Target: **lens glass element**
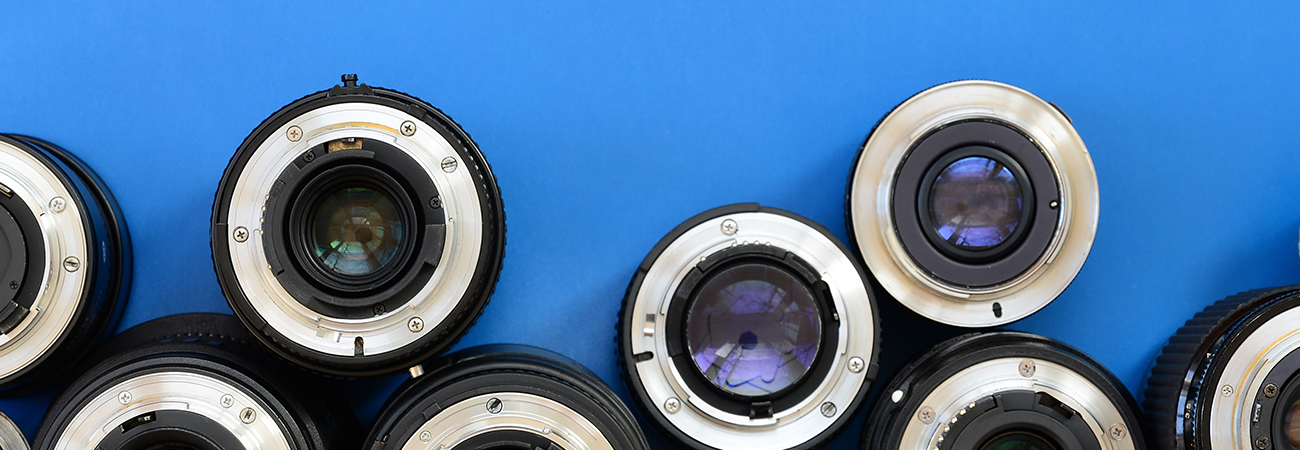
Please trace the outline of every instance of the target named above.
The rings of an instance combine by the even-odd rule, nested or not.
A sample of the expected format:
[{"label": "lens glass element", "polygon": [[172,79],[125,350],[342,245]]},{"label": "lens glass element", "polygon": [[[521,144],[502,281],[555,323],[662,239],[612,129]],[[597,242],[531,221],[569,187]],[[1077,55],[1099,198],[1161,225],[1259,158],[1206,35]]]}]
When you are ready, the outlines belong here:
[{"label": "lens glass element", "polygon": [[930,191],[929,214],[936,232],[945,240],[963,250],[982,250],[1001,244],[1015,231],[1021,219],[1024,201],[1020,183],[1008,168],[995,159],[979,156],[971,156],[954,161],[943,170],[934,181]]},{"label": "lens glass element", "polygon": [[980,450],[1056,450],[1056,447],[1046,440],[1039,436],[1033,433],[1021,431],[1013,431],[998,435],[987,441],[980,448]]},{"label": "lens glass element", "polygon": [[711,383],[729,393],[745,396],[761,396],[779,392],[795,384],[810,370],[820,346],[822,326],[818,307],[809,288],[785,270],[770,265],[747,263],[724,269],[705,282],[692,299],[686,319],[686,337],[689,351],[698,369]]},{"label": "lens glass element", "polygon": [[1295,399],[1285,413],[1285,418],[1283,423],[1284,431],[1288,443],[1292,449],[1300,449],[1300,399]]},{"label": "lens glass element", "polygon": [[349,276],[365,276],[374,273],[392,261],[398,254],[404,239],[402,219],[392,199],[380,191],[366,187],[344,187],[325,198],[313,211],[311,221],[314,252],[321,265],[339,274]]}]

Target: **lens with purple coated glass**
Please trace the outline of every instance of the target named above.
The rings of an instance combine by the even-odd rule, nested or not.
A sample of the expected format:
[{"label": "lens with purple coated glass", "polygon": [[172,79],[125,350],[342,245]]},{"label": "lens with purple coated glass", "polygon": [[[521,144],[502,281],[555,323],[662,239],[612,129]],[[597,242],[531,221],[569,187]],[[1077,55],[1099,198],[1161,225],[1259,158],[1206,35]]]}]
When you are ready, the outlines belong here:
[{"label": "lens with purple coated glass", "polygon": [[728,393],[749,397],[757,397],[778,394],[795,385],[810,371],[820,347],[822,326],[819,309],[810,289],[788,272],[772,265],[749,263],[729,267],[713,275],[696,292],[686,317],[686,337],[688,349],[697,369],[715,386]]},{"label": "lens with purple coated glass", "polygon": [[983,156],[970,156],[954,161],[941,171],[931,186],[928,212],[935,231],[946,242],[964,250],[978,251],[992,248],[1006,241],[1020,224],[1024,206],[1024,200],[1020,182],[1003,162]]}]

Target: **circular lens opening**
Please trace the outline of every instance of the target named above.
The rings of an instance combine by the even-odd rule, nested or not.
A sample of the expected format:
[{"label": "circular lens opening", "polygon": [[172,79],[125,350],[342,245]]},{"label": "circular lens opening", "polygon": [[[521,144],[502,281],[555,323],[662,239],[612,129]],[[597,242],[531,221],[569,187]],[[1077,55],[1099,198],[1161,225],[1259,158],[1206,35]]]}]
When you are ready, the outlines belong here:
[{"label": "circular lens opening", "polygon": [[1285,436],[1289,445],[1293,449],[1300,449],[1300,399],[1295,399],[1286,410],[1285,417],[1283,424]]},{"label": "circular lens opening", "polygon": [[1024,431],[1012,431],[997,435],[990,439],[980,446],[980,450],[1056,450],[1056,447],[1047,440],[1039,436],[1035,433]]},{"label": "circular lens opening", "polygon": [[715,386],[728,393],[750,397],[776,394],[796,385],[812,367],[821,344],[822,326],[819,309],[810,289],[785,270],[765,264],[741,264],[717,272],[695,292],[686,317],[686,337],[689,351],[697,369]]},{"label": "circular lens opening", "polygon": [[995,159],[982,156],[969,156],[954,161],[941,171],[931,186],[928,212],[935,231],[943,240],[963,250],[976,251],[985,250],[999,245],[1008,240],[1019,225],[1023,214],[1024,200],[1020,182],[1005,164]]},{"label": "circular lens opening", "polygon": [[310,218],[312,251],[318,263],[323,267],[339,275],[357,277],[367,276],[378,272],[396,259],[406,238],[403,220],[393,199],[380,190],[365,185],[347,185],[337,187],[314,208]]}]

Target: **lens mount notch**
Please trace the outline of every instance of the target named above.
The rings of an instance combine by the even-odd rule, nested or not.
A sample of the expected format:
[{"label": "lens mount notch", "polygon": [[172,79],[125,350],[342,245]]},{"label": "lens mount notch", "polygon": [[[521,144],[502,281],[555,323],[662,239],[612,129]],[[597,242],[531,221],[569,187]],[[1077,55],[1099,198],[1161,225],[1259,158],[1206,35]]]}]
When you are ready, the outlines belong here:
[{"label": "lens mount notch", "polygon": [[1015,332],[993,332],[962,335],[938,344],[902,368],[886,388],[868,416],[860,446],[864,449],[939,449],[979,448],[1006,432],[1026,432],[1055,445],[1058,450],[1113,448],[1144,449],[1145,444],[1138,420],[1137,404],[1114,375],[1088,356],[1060,342],[1040,336]]},{"label": "lens mount notch", "polygon": [[183,314],[149,321],[132,328],[113,338],[87,361],[78,365],[83,374],[55,399],[34,441],[37,448],[65,449],[80,448],[141,448],[145,444],[182,444],[201,449],[245,448],[241,442],[257,442],[260,449],[316,450],[355,445],[356,422],[345,399],[321,397],[320,393],[336,391],[324,380],[285,366],[283,362],[252,343],[253,338],[234,317],[216,314]]},{"label": "lens mount notch", "polygon": [[[1065,289],[1086,260],[1097,227],[1097,178],[1087,151],[1068,118],[1054,106],[1028,92],[1006,84],[981,80],[966,80],[934,86],[899,104],[874,127],[855,159],[846,191],[846,219],[854,252],[861,255],[883,288],[914,312],[945,324],[966,327],[991,327],[1016,321],[1042,308]],[[979,156],[1016,164],[1024,173],[1012,175],[1021,186],[1032,190],[1032,203],[1023,204],[1017,229],[1000,245],[970,253],[932,234],[939,224],[925,224],[930,212],[925,210],[941,157],[972,147],[986,147],[993,151]]]},{"label": "lens mount notch", "polygon": [[[679,225],[657,243],[639,267],[630,283],[617,330],[622,374],[637,405],[662,435],[691,448],[818,448],[837,434],[861,404],[875,374],[879,343],[879,326],[874,301],[862,268],[826,228],[790,212],[751,203],[725,206],[703,212]],[[752,398],[741,402],[722,394],[722,390],[700,375],[700,369],[671,356],[670,344],[682,352],[684,307],[690,295],[681,280],[698,276],[697,283],[708,282],[708,273],[726,269],[738,258],[766,258],[802,280],[816,295],[825,333],[836,333],[830,348],[823,341],[816,365],[826,364],[825,374],[811,371],[774,401],[771,415],[754,413]],[[752,253],[759,248],[768,253],[765,257]],[[793,405],[780,410],[782,401]]]},{"label": "lens mount notch", "polygon": [[[465,333],[481,313],[495,286],[504,256],[505,218],[499,188],[487,162],[469,135],[438,109],[408,94],[357,83],[352,75],[340,86],[303,97],[270,116],[249,135],[232,158],[214,199],[212,238],[215,272],[234,311],[257,335],[280,355],[315,371],[341,377],[373,376],[399,371],[446,350]],[[415,218],[426,217],[426,224],[414,229],[419,241],[409,261],[386,283],[352,286],[366,295],[319,288],[309,274],[297,282],[282,274],[297,270],[288,252],[277,256],[262,250],[272,234],[269,221],[263,231],[262,210],[276,180],[294,163],[305,163],[308,154],[317,159],[352,151],[351,143],[328,148],[328,142],[361,141],[365,151],[376,147],[375,160],[388,153],[415,163],[384,163],[394,171],[386,172],[411,193]],[[278,277],[263,269],[283,270]],[[415,171],[417,175],[401,176],[402,171]],[[389,145],[401,155],[382,150]]]},{"label": "lens mount notch", "polygon": [[[1279,440],[1285,432],[1278,425],[1290,391],[1300,364],[1300,336],[1296,332],[1300,317],[1300,285],[1243,292],[1216,302],[1195,315],[1170,339],[1157,358],[1146,384],[1144,406],[1153,449],[1167,450],[1242,445],[1271,448],[1282,445]],[[1229,425],[1216,428],[1212,423]]]},{"label": "lens mount notch", "polygon": [[[372,447],[397,448],[428,447],[464,449],[483,448],[503,448],[506,444],[527,443],[529,448],[554,448],[561,443],[566,448],[649,450],[649,446],[634,417],[607,385],[589,371],[567,357],[543,349],[520,345],[485,345],[457,351],[426,365],[435,369],[402,383],[382,408],[365,442]],[[463,426],[473,422],[480,426]]]},{"label": "lens mount notch", "polygon": [[[131,278],[131,249],[128,228],[117,202],[101,178],[75,155],[48,141],[24,135],[0,133],[0,204],[13,222],[5,221],[4,231],[11,247],[7,275],[21,275],[21,279],[0,279],[0,290],[7,286],[11,295],[0,301],[0,331],[9,336],[0,366],[0,394],[17,394],[60,378],[67,368],[111,334],[124,308]],[[22,240],[22,250],[13,243],[14,236]],[[29,314],[32,310],[43,311],[40,315]]]}]

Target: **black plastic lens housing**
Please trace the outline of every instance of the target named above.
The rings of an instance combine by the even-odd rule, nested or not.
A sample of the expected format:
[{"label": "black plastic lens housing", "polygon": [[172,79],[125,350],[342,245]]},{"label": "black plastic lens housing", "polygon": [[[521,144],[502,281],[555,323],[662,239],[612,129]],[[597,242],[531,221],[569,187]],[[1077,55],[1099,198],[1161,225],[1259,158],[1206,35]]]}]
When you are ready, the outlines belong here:
[{"label": "black plastic lens housing", "polygon": [[504,251],[505,221],[499,189],[488,164],[470,136],[441,111],[408,94],[356,83],[355,76],[344,76],[344,84],[299,99],[269,117],[249,135],[232,158],[215,196],[211,234],[214,264],[221,286],[237,316],[265,343],[286,358],[318,372],[344,377],[371,376],[402,370],[445,351],[465,333],[485,307],[499,275]]},{"label": "black plastic lens housing", "polygon": [[1145,449],[1136,402],[1114,375],[1086,355],[1057,341],[1036,335],[1012,332],[961,335],[938,344],[900,370],[884,391],[869,415],[860,444],[861,449],[954,450],[976,449],[981,450],[1098,450],[1112,448]]},{"label": "black plastic lens housing", "polygon": [[[1246,430],[1249,434],[1249,445],[1258,450],[1295,448],[1294,405],[1300,398],[1300,351],[1294,350],[1300,344],[1300,285],[1243,292],[1219,301],[1198,313],[1173,336],[1157,358],[1147,382],[1144,403],[1152,447],[1159,450],[1225,448],[1244,439],[1231,430]],[[1211,422],[1231,424],[1231,428],[1211,426]]]},{"label": "black plastic lens housing", "polygon": [[630,281],[618,326],[618,341],[623,371],[633,399],[655,428],[678,446],[692,448],[817,448],[834,438],[861,404],[875,374],[879,332],[874,301],[864,270],[827,229],[792,212],[750,204],[728,205],[703,212],[677,226],[654,246]]},{"label": "black plastic lens housing", "polygon": [[[448,446],[457,450],[488,449],[547,449],[570,448],[565,439],[575,438],[594,448],[648,450],[649,446],[631,412],[600,379],[577,363],[561,355],[533,347],[517,345],[487,345],[458,351],[424,366],[431,370],[402,384],[382,408],[363,448],[408,449],[408,442],[419,448]],[[466,418],[480,417],[467,423]]]},{"label": "black plastic lens housing", "polygon": [[323,450],[356,446],[357,428],[349,406],[327,379],[320,379],[287,364],[258,345],[235,317],[215,314],[186,314],[161,318],[138,325],[111,339],[97,355],[98,362],[55,398],[33,444],[40,449],[93,448],[104,450],[139,450],[169,448],[212,450],[245,449],[240,438],[296,450]]},{"label": "black plastic lens housing", "polygon": [[[49,142],[28,136],[0,134],[0,152],[12,156],[6,160],[22,162],[14,166],[0,166],[0,334],[8,334],[13,339],[0,348],[0,395],[16,393],[56,379],[113,331],[125,305],[130,286],[132,266],[129,232],[118,204],[101,178],[76,156]],[[59,241],[58,254],[47,254],[47,240]],[[70,288],[64,279],[75,278]]]}]

